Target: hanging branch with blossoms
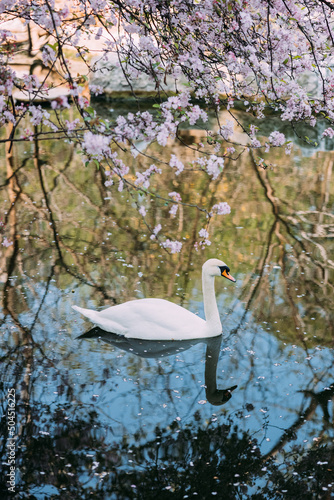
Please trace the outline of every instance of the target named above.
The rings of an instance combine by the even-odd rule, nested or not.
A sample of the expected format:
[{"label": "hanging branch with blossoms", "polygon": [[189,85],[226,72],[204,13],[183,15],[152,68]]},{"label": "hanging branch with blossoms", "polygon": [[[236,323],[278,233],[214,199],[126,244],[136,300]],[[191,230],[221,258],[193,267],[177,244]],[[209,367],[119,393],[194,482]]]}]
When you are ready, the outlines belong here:
[{"label": "hanging branch with blossoms", "polygon": [[[268,109],[277,112],[282,120],[293,124],[303,122],[314,127],[319,119],[328,121],[322,136],[334,137],[334,75],[332,71],[334,40],[333,24],[334,4],[331,0],[159,0],[138,1],[74,0],[64,2],[53,0],[0,0],[0,125],[7,125],[8,135],[0,141],[9,143],[9,150],[14,142],[49,139],[66,140],[79,145],[85,162],[105,166],[108,186],[150,196],[150,180],[166,171],[177,177],[184,169],[200,171],[214,180],[221,175],[226,158],[235,159],[250,149],[259,153],[278,147],[284,147],[288,155],[292,146],[281,131],[272,131],[267,140],[258,136],[257,123]],[[87,84],[91,94],[103,93],[103,89],[92,82],[99,65],[111,57],[115,58],[135,98],[136,94],[134,83],[142,74],[154,86],[158,103],[152,112],[145,110],[108,120],[98,115],[85,95]],[[207,130],[207,140],[194,146],[194,160],[187,167],[173,154],[164,161],[154,158],[148,169],[136,171],[133,182],[130,168],[120,156],[120,151],[126,147],[134,157],[145,154],[138,145],[142,140],[146,145],[156,141],[163,148],[170,138],[181,140],[180,126],[208,123],[208,109],[216,116],[216,127]],[[30,31],[36,26],[45,33],[40,50],[44,72],[41,80],[32,74],[17,75],[11,66],[11,59],[15,53],[15,37],[11,31],[11,23],[22,21]],[[228,203],[224,201],[205,207],[193,206],[206,214],[207,224],[200,232],[199,248],[209,244],[209,221],[214,214],[222,215],[231,212]],[[155,193],[170,204],[170,216],[175,217],[179,205],[184,203],[179,193]],[[319,82],[318,96],[311,96],[302,82],[305,74],[312,74]],[[252,119],[248,129],[241,124],[236,113],[236,105],[241,102]],[[85,74],[77,75],[72,68],[72,59],[67,55],[70,49],[86,66]],[[41,96],[47,98],[57,86],[59,95],[51,101],[52,112],[36,102]],[[247,143],[239,144],[232,140],[235,124],[249,137]],[[160,244],[174,252],[181,250],[181,243],[167,239]],[[66,117],[66,111],[72,104],[78,109],[79,117],[70,122]],[[14,98],[16,90],[28,95],[28,105]],[[19,129],[25,119],[32,125],[20,136]],[[153,239],[159,239],[160,230],[148,226]],[[136,201],[139,214],[145,219],[146,207]],[[99,43],[92,60],[88,44]],[[228,111],[229,119],[221,124],[220,111]],[[170,91],[170,82],[174,82],[173,92]]]}]

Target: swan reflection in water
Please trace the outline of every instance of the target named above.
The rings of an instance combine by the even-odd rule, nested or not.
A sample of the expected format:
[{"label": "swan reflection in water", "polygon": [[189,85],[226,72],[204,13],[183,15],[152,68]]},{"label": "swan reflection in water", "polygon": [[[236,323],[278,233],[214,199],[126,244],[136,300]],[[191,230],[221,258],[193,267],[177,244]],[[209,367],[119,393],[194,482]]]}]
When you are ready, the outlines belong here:
[{"label": "swan reflection in water", "polygon": [[213,405],[221,405],[225,403],[232,397],[232,393],[237,387],[237,385],[223,389],[217,389],[217,379],[216,374],[222,336],[203,339],[203,338],[188,340],[169,341],[157,340],[157,341],[132,338],[126,338],[119,335],[107,332],[98,327],[95,327],[87,332],[79,336],[78,339],[100,339],[120,349],[144,358],[154,358],[165,357],[177,354],[182,352],[201,342],[206,343],[205,376],[206,398],[209,403]]}]

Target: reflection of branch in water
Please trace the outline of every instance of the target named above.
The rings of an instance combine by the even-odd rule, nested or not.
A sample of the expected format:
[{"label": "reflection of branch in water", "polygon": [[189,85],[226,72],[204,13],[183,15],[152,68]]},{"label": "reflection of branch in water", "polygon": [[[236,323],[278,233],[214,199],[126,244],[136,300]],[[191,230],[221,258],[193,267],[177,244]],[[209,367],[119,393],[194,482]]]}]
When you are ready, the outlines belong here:
[{"label": "reflection of branch in water", "polygon": [[[13,167],[14,166],[11,166],[12,170],[12,172],[10,175],[7,169],[7,177],[4,183],[2,184],[0,184],[0,189],[5,187],[8,186],[11,181],[17,182],[17,173],[22,169],[26,167],[26,165],[30,158],[24,158],[22,161],[21,165],[14,170]],[[11,156],[7,154],[7,158],[10,158]],[[11,208],[11,206],[9,209],[10,212]]]},{"label": "reflection of branch in water", "polygon": [[[323,261],[327,265],[323,269],[323,279],[327,285],[328,281],[328,267],[334,268],[334,261],[328,258],[327,252],[324,246],[314,240],[314,238],[334,238],[334,223],[327,224],[323,222],[325,217],[330,219],[334,218],[334,216],[327,207],[330,199],[331,180],[333,168],[333,159],[327,155],[324,166],[325,170],[324,178],[322,184],[322,198],[321,205],[318,210],[310,210],[304,211],[300,210],[286,217],[297,227],[300,227],[300,222],[303,222],[304,224],[313,228],[312,232],[301,229],[300,233],[301,237],[308,241],[318,249]],[[316,220],[312,221],[311,216],[313,217],[318,216]]]},{"label": "reflection of branch in water", "polygon": [[[47,281],[45,291],[30,327],[22,325],[16,312],[16,302],[14,297],[15,287],[11,282],[15,270],[18,265],[17,261],[20,255],[19,248],[19,236],[17,233],[17,227],[16,204],[21,194],[21,190],[18,183],[17,173],[13,171],[12,158],[12,152],[7,152],[6,158],[7,162],[7,182],[9,198],[12,203],[7,215],[10,223],[11,238],[14,244],[6,250],[10,253],[4,273],[6,276],[6,280],[4,284],[3,295],[3,309],[4,317],[1,323],[5,323],[9,314],[19,333],[15,330],[11,332],[11,336],[14,340],[16,347],[8,352],[2,359],[2,363],[12,364],[14,352],[17,360],[15,364],[14,376],[11,380],[11,387],[20,387],[20,400],[22,401],[24,410],[24,417],[20,418],[20,425],[18,431],[18,436],[34,433],[31,427],[32,419],[32,405],[30,405],[30,398],[32,391],[33,380],[31,376],[33,372],[34,355],[34,351],[36,347],[41,351],[44,360],[46,357],[42,348],[34,342],[32,332],[37,321],[38,317],[47,295],[50,282],[54,272],[54,266],[52,266],[51,273]],[[9,430],[6,426],[6,432]]]},{"label": "reflection of branch in water", "polygon": [[253,169],[258,179],[264,190],[264,194],[271,206],[273,215],[274,215],[275,219],[280,221],[284,226],[286,230],[289,235],[295,242],[299,246],[305,251],[305,247],[302,241],[295,236],[292,232],[290,227],[286,221],[283,217],[280,210],[280,200],[276,196],[273,188],[270,183],[268,176],[267,171],[262,171],[258,168],[252,151],[250,151],[250,157],[251,155]]},{"label": "reflection of branch in water", "polygon": [[[57,169],[55,166],[47,165],[46,163],[45,167],[51,171],[57,174],[53,181],[54,187],[56,187],[56,183],[60,177],[63,181],[76,195],[84,200],[86,204],[92,207],[97,210],[99,209],[99,206],[91,200],[92,199],[81,190],[75,186],[75,184],[71,181],[69,179],[65,173],[65,168],[61,170]],[[68,165],[72,159],[72,155],[68,160]],[[52,194],[52,190],[48,190],[48,194]]]},{"label": "reflection of branch in water", "polygon": [[[237,332],[244,321],[247,313],[256,298],[261,304],[262,302],[259,291],[268,296],[268,292],[265,286],[261,286],[265,273],[265,267],[271,263],[271,255],[276,245],[272,240],[274,233],[279,241],[280,256],[278,260],[285,285],[285,295],[288,299],[295,325],[300,337],[304,340],[301,331],[305,325],[299,308],[291,290],[291,285],[288,279],[288,271],[294,272],[294,267],[288,268],[287,257],[299,266],[301,275],[305,275],[303,282],[306,290],[314,296],[315,303],[323,310],[323,303],[318,295],[314,293],[314,286],[318,286],[323,288],[324,284],[316,279],[310,279],[308,268],[318,267],[322,279],[329,287],[328,276],[329,271],[333,263],[329,261],[325,247],[311,238],[309,234],[297,227],[297,213],[290,206],[290,215],[284,215],[281,206],[288,206],[287,202],[281,200],[277,197],[269,179],[267,171],[263,171],[257,168],[253,155],[251,154],[253,169],[264,191],[265,196],[271,206],[274,222],[268,234],[268,242],[265,248],[265,252],[257,267],[257,277],[252,289],[248,291],[248,296],[244,301],[246,302],[243,315],[238,324],[234,329],[233,333]],[[330,164],[324,185],[325,192],[321,209],[323,212],[317,211],[320,220],[325,214],[329,198],[330,180],[332,168]],[[320,262],[308,255],[307,243],[311,243],[313,247],[318,249],[324,260]],[[291,245],[291,250],[287,250],[286,246],[289,242],[290,237],[295,244]],[[333,327],[333,322],[329,319],[328,323]],[[286,235],[281,233],[284,228]],[[293,225],[298,230],[296,234]],[[248,288],[244,287],[246,294]],[[242,293],[240,299],[244,298]]]},{"label": "reflection of branch in water", "polygon": [[[13,153],[9,148],[9,144],[6,142],[6,166],[7,168],[8,192],[10,203],[10,207],[6,218],[9,222],[11,238],[13,245],[7,249],[7,253],[10,252],[8,260],[6,272],[3,272],[6,276],[3,293],[3,306],[4,316],[2,323],[6,322],[6,316],[9,315],[12,317],[14,323],[23,335],[25,342],[32,340],[29,330],[23,326],[22,326],[14,312],[14,308],[11,302],[12,297],[10,292],[12,291],[11,280],[16,264],[17,259],[19,255],[19,238],[17,232],[17,225],[16,206],[21,194],[21,188],[18,182],[17,175],[14,171],[13,160]],[[21,339],[16,338],[16,343],[19,344]]]},{"label": "reflection of branch in water", "polygon": [[[276,227],[278,223],[275,219],[273,224],[268,233],[268,237],[267,244],[263,245],[264,251],[262,258],[256,269],[257,278],[256,279],[253,287],[248,293],[248,297],[245,299],[243,299],[243,292],[238,298],[238,302],[245,301],[244,312],[236,327],[233,328],[230,333],[232,334],[236,334],[243,323],[247,314],[251,307],[251,306],[257,295],[258,290],[260,290],[266,267],[271,258],[273,249],[276,243],[272,243],[272,239],[273,235],[276,231]],[[244,289],[246,294],[247,290],[246,287],[251,278],[250,276],[247,283],[246,281]]]},{"label": "reflection of branch in water", "polygon": [[[274,195],[274,191],[270,183],[268,176],[267,171],[260,171],[257,167],[252,153],[251,151],[252,164],[257,177],[264,189],[265,196],[271,204],[273,213],[277,219],[279,219],[285,227],[288,234],[294,241],[305,253],[304,258],[308,260],[314,265],[317,265],[322,271],[323,274],[325,269],[329,264],[332,268],[334,265],[333,261],[328,261],[327,253],[323,245],[313,240],[311,235],[304,231],[299,229],[299,222],[297,218],[298,212],[295,212],[290,206],[290,214],[284,217],[279,208],[280,206],[280,200]],[[321,227],[321,219],[324,215],[329,197],[330,184],[329,179],[331,176],[332,166],[332,162],[331,160],[327,174],[328,182],[326,182],[326,191],[321,210],[318,211],[319,215],[319,220],[317,226]],[[324,261],[320,262],[307,256],[305,242],[310,242],[313,246],[317,247]],[[298,231],[298,237],[293,233],[288,221],[293,222]],[[294,244],[293,248],[295,255],[297,252]]]},{"label": "reflection of branch in water", "polygon": [[87,332],[79,336],[78,339],[100,339],[118,348],[144,358],[157,358],[166,357],[181,353],[199,343],[206,343],[207,347],[205,365],[205,376],[206,396],[208,401],[213,405],[221,405],[227,402],[232,396],[232,391],[236,389],[237,385],[224,389],[217,389],[217,366],[219,358],[222,336],[205,339],[199,339],[179,341],[155,341],[126,338],[103,330],[98,327],[95,327]]},{"label": "reflection of branch in water", "polygon": [[[263,456],[263,462],[274,456],[290,441],[296,439],[296,431],[304,425],[306,421],[311,419],[319,405],[322,409],[324,416],[324,421],[329,425],[329,418],[328,403],[334,396],[334,383],[331,386],[318,393],[311,391],[303,391],[306,395],[311,396],[311,401],[309,405],[306,409],[289,428],[285,430],[282,436],[276,444],[268,453]],[[319,433],[318,440],[318,444],[320,444],[321,436],[325,433],[325,428]]]},{"label": "reflection of branch in water", "polygon": [[[105,290],[104,287],[99,286],[93,282],[90,282],[74,272],[69,269],[64,260],[61,248],[61,241],[56,225],[51,206],[49,202],[48,194],[45,185],[43,175],[39,158],[39,145],[37,137],[35,137],[34,144],[35,148],[34,155],[34,164],[36,169],[38,173],[40,183],[43,195],[45,201],[54,239],[54,242],[57,250],[59,261],[63,268],[70,274],[77,279],[83,283],[96,289],[101,292],[104,298],[113,301],[115,304],[116,300],[113,296],[112,298]],[[37,130],[37,127],[34,128]]]}]

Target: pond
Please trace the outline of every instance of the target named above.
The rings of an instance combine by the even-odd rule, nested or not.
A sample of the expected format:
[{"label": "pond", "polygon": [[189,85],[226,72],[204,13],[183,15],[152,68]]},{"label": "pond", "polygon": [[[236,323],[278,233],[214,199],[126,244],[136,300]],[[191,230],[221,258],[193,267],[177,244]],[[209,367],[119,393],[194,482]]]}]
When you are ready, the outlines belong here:
[{"label": "pond", "polygon": [[[221,176],[215,181],[201,172],[191,176],[187,171],[173,178],[166,172],[155,181],[157,194],[177,189],[188,204],[228,201],[232,214],[214,218],[210,226],[212,244],[196,251],[199,230],[205,226],[205,216],[190,206],[180,207],[174,219],[164,201],[106,187],[105,170],[83,164],[79,150],[61,140],[16,144],[3,161],[0,174],[0,206],[3,223],[2,236],[14,244],[0,247],[1,317],[1,402],[2,498],[6,498],[11,477],[10,461],[14,456],[17,498],[55,499],[256,498],[332,498],[334,489],[333,407],[334,389],[334,335],[333,252],[334,220],[333,155],[331,144],[320,142],[315,149],[296,139],[290,156],[278,149],[265,156],[268,168],[258,168],[249,152],[234,161],[227,160]],[[144,297],[164,298],[204,317],[201,277],[202,264],[213,256],[225,261],[237,283],[216,278],[216,294],[224,335],[212,339],[174,342],[130,340],[99,330],[70,306],[74,305],[96,309]],[[204,134],[203,130],[183,130],[183,142],[170,142],[165,151],[150,145],[150,154],[161,158],[173,154],[189,162],[194,154],[186,145],[197,143]],[[171,255],[152,238],[137,210],[138,200],[145,203],[152,228],[161,222],[165,236],[184,242],[180,253]],[[263,135],[274,128],[273,117],[262,122]],[[131,162],[146,162],[139,156]],[[15,441],[10,433],[15,423]]]}]

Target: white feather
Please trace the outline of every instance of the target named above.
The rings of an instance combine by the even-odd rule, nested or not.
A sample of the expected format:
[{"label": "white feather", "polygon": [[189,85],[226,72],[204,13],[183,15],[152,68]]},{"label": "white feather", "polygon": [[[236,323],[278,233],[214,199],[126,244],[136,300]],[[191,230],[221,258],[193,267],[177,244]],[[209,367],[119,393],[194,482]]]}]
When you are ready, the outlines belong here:
[{"label": "white feather", "polygon": [[[203,265],[202,274],[204,305],[206,320],[203,319],[186,309],[166,300],[153,298],[134,300],[99,311],[90,310],[75,306],[71,306],[76,310],[88,318],[105,331],[131,338],[151,340],[178,340],[211,337],[220,335],[222,331],[221,324],[214,291],[214,276],[221,276],[221,268],[227,264],[217,259],[210,259]],[[235,278],[229,277],[232,282]]]}]

